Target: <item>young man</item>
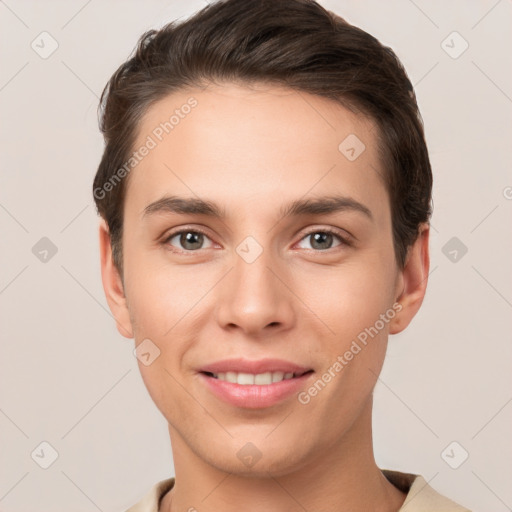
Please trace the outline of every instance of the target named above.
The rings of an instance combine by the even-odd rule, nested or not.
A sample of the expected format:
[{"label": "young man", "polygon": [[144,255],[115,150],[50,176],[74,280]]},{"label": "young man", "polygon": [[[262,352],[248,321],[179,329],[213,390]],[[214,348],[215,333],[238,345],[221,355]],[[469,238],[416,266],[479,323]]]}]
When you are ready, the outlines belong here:
[{"label": "young man", "polygon": [[130,512],[223,511],[467,511],[435,491],[422,476],[377,468],[372,447],[372,393],[385,357],[388,335],[403,331],[420,308],[425,292],[429,267],[428,247],[432,176],[423,130],[412,86],[395,54],[371,36],[309,0],[228,0],[211,4],[187,21],[142,36],[136,52],[112,77],[102,97],[102,129],[107,143],[92,190],[99,210],[102,280],[108,303],[122,336],[135,339],[140,371],[151,397],[168,422],[176,476],[156,484]]}]

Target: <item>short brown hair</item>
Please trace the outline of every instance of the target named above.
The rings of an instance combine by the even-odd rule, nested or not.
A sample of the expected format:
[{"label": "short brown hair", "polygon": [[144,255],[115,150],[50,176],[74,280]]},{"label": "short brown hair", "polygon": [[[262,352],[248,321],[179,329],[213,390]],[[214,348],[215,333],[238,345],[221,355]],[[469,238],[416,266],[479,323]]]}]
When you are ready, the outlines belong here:
[{"label": "short brown hair", "polygon": [[333,100],[355,112],[368,116],[376,122],[378,127],[379,154],[385,170],[384,180],[389,194],[395,253],[398,265],[403,268],[409,247],[417,239],[419,225],[430,220],[431,211],[432,173],[420,115],[412,85],[400,61],[390,48],[382,45],[375,37],[352,25],[312,0],[221,0],[207,6],[186,21],[169,23],[159,30],[150,30],[142,35],[132,56],[118,68],[103,91],[99,107],[100,127],[105,139],[105,149],[94,180],[93,193],[98,212],[108,223],[114,262],[122,277],[122,242],[124,200],[128,177],[106,191],[105,184],[110,183],[123,164],[129,160],[136,139],[141,118],[155,102],[176,91],[217,82],[255,83],[260,82],[283,86]]}]

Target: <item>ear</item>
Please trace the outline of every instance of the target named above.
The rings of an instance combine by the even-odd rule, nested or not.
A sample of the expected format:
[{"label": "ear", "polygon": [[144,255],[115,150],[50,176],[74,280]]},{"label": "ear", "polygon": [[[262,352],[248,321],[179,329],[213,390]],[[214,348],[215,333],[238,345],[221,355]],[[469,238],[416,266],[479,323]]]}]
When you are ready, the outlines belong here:
[{"label": "ear", "polygon": [[133,332],[122,281],[118,270],[114,264],[112,257],[112,252],[109,229],[104,219],[101,218],[99,228],[99,242],[101,262],[101,271],[103,288],[110,309],[116,321],[116,325],[118,330],[121,335],[127,338],[133,338]]},{"label": "ear", "polygon": [[421,224],[417,239],[409,249],[405,265],[399,273],[396,290],[396,302],[402,306],[397,315],[391,320],[390,325],[389,334],[395,334],[401,332],[407,327],[419,309],[423,301],[425,295],[428,277],[430,263],[429,252],[429,236],[430,230],[428,224]]}]

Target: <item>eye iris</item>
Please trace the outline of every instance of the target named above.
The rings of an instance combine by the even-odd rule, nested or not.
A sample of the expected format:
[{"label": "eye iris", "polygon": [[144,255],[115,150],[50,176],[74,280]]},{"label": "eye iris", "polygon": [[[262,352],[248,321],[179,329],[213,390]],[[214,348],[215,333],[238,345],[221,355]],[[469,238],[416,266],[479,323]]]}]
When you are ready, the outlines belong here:
[{"label": "eye iris", "polygon": [[[180,235],[180,242],[183,247],[187,249],[197,249],[201,246],[203,241],[203,237],[202,233],[192,232],[187,232]],[[197,244],[200,246],[195,245],[193,244]]]},{"label": "eye iris", "polygon": [[[313,242],[311,244],[313,248],[318,249],[328,249],[332,245],[332,241],[333,235],[329,233],[321,232],[316,232],[318,233],[311,234],[310,237],[312,237]],[[315,246],[315,244],[319,244],[321,246]],[[328,246],[321,245],[325,244]],[[326,239],[328,243],[326,244]]]}]

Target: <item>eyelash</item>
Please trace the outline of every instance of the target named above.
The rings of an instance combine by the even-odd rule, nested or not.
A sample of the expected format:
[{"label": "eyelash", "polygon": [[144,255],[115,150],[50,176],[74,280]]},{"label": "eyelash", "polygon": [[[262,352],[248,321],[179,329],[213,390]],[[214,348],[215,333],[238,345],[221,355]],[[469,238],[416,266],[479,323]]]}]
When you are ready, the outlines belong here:
[{"label": "eyelash", "polygon": [[[305,249],[308,251],[312,251],[318,253],[327,253],[341,246],[352,247],[353,243],[348,238],[341,235],[338,231],[331,228],[325,228],[319,229],[317,228],[305,233],[301,238],[299,242],[311,235],[317,233],[321,233],[333,235],[334,237],[338,238],[340,245],[323,250],[309,249]],[[177,235],[185,233],[199,233],[208,238],[210,238],[206,232],[198,228],[194,228],[192,229],[181,229],[173,232],[166,236],[162,243],[165,247],[174,252],[177,252],[183,254],[191,254],[198,253],[202,249],[194,250],[183,250],[177,249],[172,246],[170,246],[169,241]]]}]

